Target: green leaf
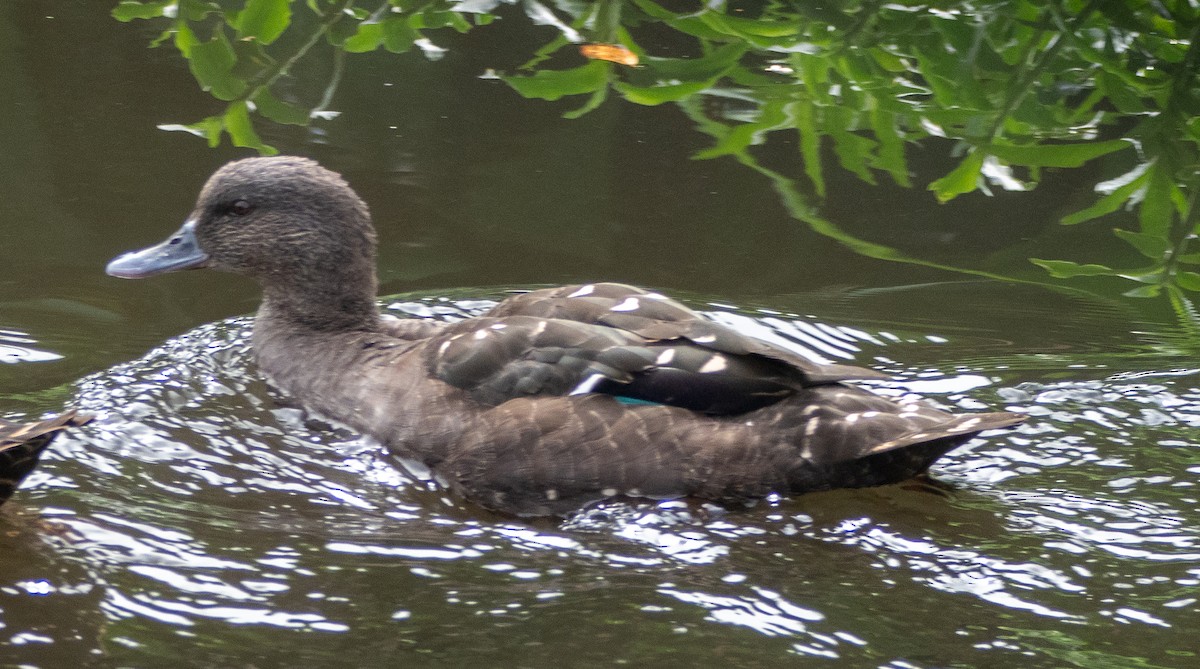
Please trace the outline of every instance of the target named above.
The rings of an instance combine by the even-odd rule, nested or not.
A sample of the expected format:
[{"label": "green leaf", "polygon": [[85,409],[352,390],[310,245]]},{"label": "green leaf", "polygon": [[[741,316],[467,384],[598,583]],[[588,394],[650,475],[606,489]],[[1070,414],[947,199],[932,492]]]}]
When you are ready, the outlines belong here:
[{"label": "green leaf", "polygon": [[178,26],[174,36],[174,44],[184,58],[191,58],[191,50],[201,42],[186,24],[181,22]]},{"label": "green leaf", "polygon": [[848,132],[836,132],[832,134],[834,141],[834,150],[842,167],[854,173],[863,181],[871,185],[876,185],[876,180],[868,166],[868,162],[873,156],[872,151],[877,144],[873,139]]},{"label": "green leaf", "polygon": [[1080,276],[1117,276],[1118,272],[1106,266],[1095,264],[1080,264],[1068,261],[1036,259],[1030,257],[1031,262],[1046,269],[1051,275],[1057,278],[1070,278]]},{"label": "green leaf", "polygon": [[566,70],[541,70],[530,76],[503,76],[502,79],[523,97],[550,100],[557,100],[564,96],[575,95],[594,92],[608,83],[610,64],[600,61],[594,61],[583,66]]},{"label": "green leaf", "polygon": [[[729,41],[730,37],[763,49],[784,48],[794,45],[800,36],[799,23],[794,21],[775,21],[743,18],[720,13],[713,9],[707,9],[695,15],[706,31],[715,32],[718,37],[708,37],[714,41]],[[673,27],[677,27],[678,22],[670,22]]]},{"label": "green leaf", "polygon": [[872,59],[887,71],[893,73],[903,73],[908,71],[908,65],[902,58],[889,52],[882,48],[876,47],[869,50]]},{"label": "green leaf", "polygon": [[563,113],[563,118],[568,119],[577,119],[599,107],[607,99],[608,89],[607,85],[595,90],[584,105],[577,109]]},{"label": "green leaf", "polygon": [[709,80],[723,75],[738,62],[748,49],[747,44],[738,42],[721,46],[698,58],[667,58],[645,57],[641,62],[646,72],[661,80],[673,80],[688,81]]},{"label": "green leaf", "polygon": [[1114,234],[1134,247],[1143,255],[1152,260],[1161,260],[1172,247],[1170,240],[1166,238],[1115,228]]},{"label": "green leaf", "polygon": [[1156,236],[1168,236],[1173,225],[1175,209],[1173,201],[1177,187],[1172,180],[1172,176],[1162,160],[1157,159],[1149,166],[1146,191],[1139,210],[1139,223],[1142,232]]},{"label": "green leaf", "polygon": [[264,144],[254,129],[249,113],[248,105],[243,101],[238,101],[230,104],[226,111],[224,118],[225,127],[233,144],[240,147],[256,149],[261,155],[274,155],[279,152],[274,148]]},{"label": "green leaf", "polygon": [[1175,273],[1175,283],[1182,288],[1192,291],[1200,291],[1200,273],[1185,271],[1179,271]]},{"label": "green leaf", "polygon": [[871,127],[880,146],[878,154],[878,166],[886,170],[897,185],[907,188],[911,186],[905,152],[904,142],[897,129],[895,121],[896,114],[876,109],[870,112]]},{"label": "green leaf", "polygon": [[1095,158],[1127,148],[1132,148],[1133,144],[1125,140],[1112,140],[1100,142],[1057,144],[1008,145],[998,144],[987,145],[985,151],[1009,164],[1028,166],[1070,168],[1078,167]]},{"label": "green leaf", "polygon": [[1162,287],[1158,285],[1145,285],[1123,293],[1124,296],[1138,298],[1151,298],[1159,295]]},{"label": "green leaf", "polygon": [[829,93],[830,68],[828,59],[799,53],[792,54],[790,61],[800,75],[799,79],[804,82],[805,88],[814,103],[831,105],[836,104]]},{"label": "green leaf", "polygon": [[275,97],[269,89],[264,87],[254,96],[253,101],[257,112],[266,118],[278,123],[296,125],[308,125],[310,118],[310,114],[308,110],[284,102]]},{"label": "green leaf", "polygon": [[708,27],[704,21],[697,17],[695,13],[680,14],[667,10],[649,0],[632,0],[635,5],[649,16],[662,21],[675,30],[704,40],[717,41],[727,41],[726,36],[721,32]]},{"label": "green leaf", "polygon": [[681,100],[714,85],[718,79],[735,67],[748,48],[743,42],[721,46],[701,58],[685,59],[647,58],[642,61],[646,71],[637,79],[644,81],[648,77],[660,82],[650,86],[621,82],[614,83],[614,87],[630,102],[651,106]]},{"label": "green leaf", "polygon": [[768,132],[790,126],[790,119],[783,100],[772,100],[763,106],[755,122],[736,125],[712,148],[697,153],[694,157],[698,159],[709,159],[725,155],[736,155],[743,154],[749,146],[762,144],[765,140]]},{"label": "green leaf", "polygon": [[287,28],[290,22],[291,12],[289,0],[247,0],[245,7],[239,14],[235,25],[239,38],[248,39],[253,39],[265,45],[274,42]]},{"label": "green leaf", "polygon": [[171,39],[175,36],[175,31],[172,29],[168,29],[160,33],[159,36],[152,40],[149,45],[149,48],[157,48],[163,43]]},{"label": "green leaf", "polygon": [[274,65],[276,61],[270,55],[262,44],[254,40],[237,40],[231,43],[237,61],[232,71],[234,76],[248,82],[254,80]]},{"label": "green leaf", "polygon": [[403,17],[393,17],[384,21],[382,25],[382,39],[384,47],[392,53],[404,53],[411,49],[416,39],[420,38],[420,33],[413,29]]},{"label": "green leaf", "polygon": [[963,108],[973,110],[990,109],[991,105],[985,89],[961,59],[945,52],[945,44],[940,40],[928,46],[915,49],[914,54],[925,83],[933,90],[937,106],[947,109]]},{"label": "green leaf", "polygon": [[638,104],[652,106],[684,99],[711,87],[715,82],[715,80],[646,87],[639,87],[621,82],[614,82],[613,86],[618,91],[629,101]]},{"label": "green leaf", "polygon": [[352,53],[361,53],[373,51],[379,47],[383,40],[383,23],[361,23],[355,34],[345,40],[342,45],[343,50]]},{"label": "green leaf", "polygon": [[231,46],[223,34],[219,33],[213,40],[197,44],[190,49],[189,66],[193,74],[204,90],[208,90],[217,98],[223,100],[234,100],[246,90],[246,82],[233,75],[232,70],[236,63],[236,57]]},{"label": "green leaf", "polygon": [[220,139],[225,126],[222,116],[211,116],[191,125],[167,124],[158,125],[158,129],[166,131],[185,132],[204,138],[210,148],[216,148],[220,143]]},{"label": "green leaf", "polygon": [[446,27],[452,27],[463,33],[470,31],[471,24],[457,12],[447,11],[427,11],[411,14],[409,20],[410,26],[415,29],[438,29]]},{"label": "green leaf", "polygon": [[563,48],[571,44],[567,39],[560,34],[536,51],[534,53],[530,60],[521,65],[518,69],[524,71],[534,71],[537,65],[543,62]]},{"label": "green leaf", "polygon": [[958,166],[948,174],[930,184],[928,188],[933,191],[940,202],[946,202],[962,194],[971,192],[976,189],[980,179],[980,174],[985,154],[979,150],[974,150],[963,159]]},{"label": "green leaf", "polygon": [[1117,276],[1130,280],[1146,284],[1157,285],[1163,284],[1164,280],[1164,268],[1160,265],[1156,265],[1147,269],[1133,270],[1127,270],[1118,272]]},{"label": "green leaf", "polygon": [[742,36],[785,37],[796,38],[799,34],[800,25],[798,21],[790,20],[768,20],[743,18],[730,15],[718,14],[712,11],[707,11],[702,18],[709,26],[728,34]]},{"label": "green leaf", "polygon": [[219,13],[222,11],[221,7],[214,2],[203,0],[179,0],[179,17],[192,22],[198,22],[203,20],[213,13]]},{"label": "green leaf", "polygon": [[872,185],[876,183],[874,176],[871,172],[868,163],[873,157],[873,150],[877,144],[874,140],[851,131],[855,122],[854,113],[843,107],[834,107],[827,110],[826,117],[826,128],[833,140],[834,151],[842,167],[852,172],[865,182]]},{"label": "green leaf", "polygon": [[1123,114],[1133,115],[1143,113],[1148,109],[1139,92],[1139,88],[1123,80],[1115,74],[1106,70],[1101,70],[1097,73],[1096,80],[1111,103]]},{"label": "green leaf", "polygon": [[1114,181],[1128,178],[1127,182],[1116,187],[1109,193],[1098,200],[1091,206],[1062,218],[1061,223],[1065,225],[1072,225],[1088,221],[1116,211],[1131,198],[1144,187],[1147,178],[1143,164]]},{"label": "green leaf", "polygon": [[1101,3],[1096,6],[1097,10],[1116,27],[1139,33],[1152,31],[1153,27],[1146,21],[1148,17],[1136,10],[1137,3]]},{"label": "green leaf", "polygon": [[799,144],[805,172],[814,187],[816,194],[820,197],[824,197],[826,190],[821,159],[820,148],[821,136],[817,127],[815,107],[810,100],[798,100],[792,108],[796,119],[796,128],[799,134]]},{"label": "green leaf", "polygon": [[857,50],[842,52],[837,58],[833,59],[835,69],[849,80],[859,84],[871,85],[877,78],[878,69],[874,61],[870,59],[869,55]]},{"label": "green leaf", "polygon": [[126,22],[137,19],[150,19],[164,16],[164,9],[175,4],[175,0],[156,0],[152,2],[136,2],[129,0],[123,0],[112,11],[112,15],[117,21]]}]

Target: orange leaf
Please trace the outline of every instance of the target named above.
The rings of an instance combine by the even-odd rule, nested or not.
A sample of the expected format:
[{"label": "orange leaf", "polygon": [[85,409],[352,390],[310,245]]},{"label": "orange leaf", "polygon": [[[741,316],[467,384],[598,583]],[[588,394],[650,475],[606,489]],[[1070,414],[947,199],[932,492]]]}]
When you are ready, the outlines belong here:
[{"label": "orange leaf", "polygon": [[594,43],[580,46],[580,52],[584,57],[595,60],[601,60],[613,62],[629,66],[636,66],[639,62],[638,55],[622,45]]}]

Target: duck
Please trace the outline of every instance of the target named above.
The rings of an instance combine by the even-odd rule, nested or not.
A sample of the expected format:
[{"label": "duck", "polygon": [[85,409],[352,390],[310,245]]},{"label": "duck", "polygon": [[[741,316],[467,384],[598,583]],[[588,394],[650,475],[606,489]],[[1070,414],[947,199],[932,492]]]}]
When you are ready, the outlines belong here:
[{"label": "duck", "polygon": [[451,323],[384,316],[377,305],[376,236],[368,206],[339,174],[306,157],[251,157],[224,164],[207,180],[182,227],[162,243],[115,257],[105,269],[110,276],[134,280],[198,267],[244,275],[259,282],[263,296],[252,326],[251,346],[258,369],[268,382],[310,412],[380,441],[399,459],[422,463],[456,494],[489,510],[520,516],[562,516],[607,498],[688,499],[734,506],[767,497],[899,483],[922,474],[939,458],[984,431],[1016,426],[1025,416],[1008,412],[952,414],[919,399],[891,400],[850,382],[890,378],[883,373],[857,366],[822,363],[716,323],[661,293],[617,283],[588,283],[514,294],[480,316]]},{"label": "duck", "polygon": [[58,434],[67,429],[80,426],[90,422],[91,416],[83,415],[73,409],[56,416],[33,422],[14,422],[0,418],[0,504],[5,503],[36,466],[42,453],[47,449]]}]

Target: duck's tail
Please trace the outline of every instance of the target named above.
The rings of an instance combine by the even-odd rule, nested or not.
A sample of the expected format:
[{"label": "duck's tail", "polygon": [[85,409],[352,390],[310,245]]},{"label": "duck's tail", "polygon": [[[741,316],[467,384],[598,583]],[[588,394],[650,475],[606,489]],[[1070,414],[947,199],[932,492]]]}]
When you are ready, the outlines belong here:
[{"label": "duck's tail", "polygon": [[[865,456],[868,457],[923,444],[958,439],[955,444],[964,442],[984,431],[1011,427],[1021,423],[1026,419],[1025,415],[1007,412],[957,415],[951,420],[923,430],[914,430],[874,446]],[[934,456],[926,466],[948,451],[948,449]]]},{"label": "duck's tail", "polygon": [[80,415],[73,409],[58,416],[31,423],[14,423],[0,419],[0,505],[8,499],[26,476],[34,469],[40,456],[59,432],[68,428],[85,424],[91,420],[91,416]]},{"label": "duck's tail", "polygon": [[984,431],[1012,427],[1027,419],[1023,415],[1005,412],[953,416],[953,420],[928,428],[912,431],[876,445],[852,460],[833,463],[823,466],[814,478],[825,483],[822,487],[826,489],[879,486],[902,482],[924,473],[940,458]]}]

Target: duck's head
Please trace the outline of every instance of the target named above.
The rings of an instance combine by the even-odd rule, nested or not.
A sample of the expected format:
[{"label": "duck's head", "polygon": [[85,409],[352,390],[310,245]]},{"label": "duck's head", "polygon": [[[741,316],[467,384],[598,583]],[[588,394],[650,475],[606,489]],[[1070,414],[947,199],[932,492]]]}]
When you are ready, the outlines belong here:
[{"label": "duck's head", "polygon": [[107,274],[122,278],[141,278],[183,269],[209,268],[248,275],[268,282],[273,278],[318,269],[330,270],[373,260],[375,237],[366,205],[339,175],[306,158],[282,156],[246,159],[228,163],[213,174],[203,188],[194,209],[182,227],[162,244],[120,256],[107,265]]},{"label": "duck's head", "polygon": [[206,183],[190,216],[178,231],[160,244],[120,256],[107,265],[107,274],[122,278],[141,278],[184,269],[208,268],[252,276],[262,284],[268,300],[280,306],[287,304],[320,311],[361,310],[374,299],[375,236],[367,206],[339,175],[306,158],[281,156],[238,160],[221,167]]}]

